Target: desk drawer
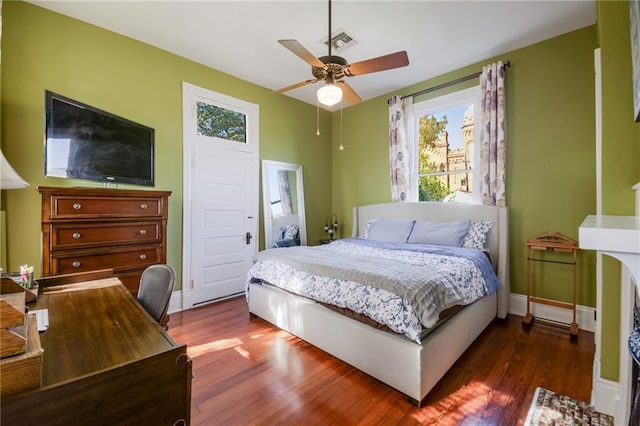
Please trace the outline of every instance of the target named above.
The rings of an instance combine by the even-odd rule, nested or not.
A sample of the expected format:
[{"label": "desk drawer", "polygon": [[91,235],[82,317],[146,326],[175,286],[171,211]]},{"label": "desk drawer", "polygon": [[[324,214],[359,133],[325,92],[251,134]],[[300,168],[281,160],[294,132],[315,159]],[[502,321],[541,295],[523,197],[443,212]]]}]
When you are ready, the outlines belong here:
[{"label": "desk drawer", "polygon": [[138,246],[136,247],[115,248],[102,250],[89,250],[69,252],[61,252],[53,253],[51,257],[51,275],[55,275],[90,271],[109,268],[113,268],[115,273],[132,269],[143,268],[152,264],[159,263],[165,263],[161,246]]},{"label": "desk drawer", "polygon": [[163,211],[166,211],[163,205],[163,198],[159,197],[115,197],[105,198],[86,196],[52,196],[51,203],[50,219],[81,219],[104,218],[151,217],[163,217]]},{"label": "desk drawer", "polygon": [[51,250],[75,249],[116,245],[147,244],[160,243],[162,240],[162,226],[161,222],[131,222],[127,223],[109,223],[53,224],[49,225],[51,242],[50,243]]}]

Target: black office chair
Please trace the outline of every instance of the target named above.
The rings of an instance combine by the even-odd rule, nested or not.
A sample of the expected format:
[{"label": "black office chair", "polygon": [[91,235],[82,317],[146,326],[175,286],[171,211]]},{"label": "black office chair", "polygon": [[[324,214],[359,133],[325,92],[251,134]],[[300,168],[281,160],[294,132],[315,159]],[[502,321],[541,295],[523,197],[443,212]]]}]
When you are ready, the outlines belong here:
[{"label": "black office chair", "polygon": [[144,270],[141,279],[137,297],[139,302],[156,322],[160,323],[167,311],[171,295],[175,281],[175,271],[171,266],[164,264],[156,264],[148,267]]}]

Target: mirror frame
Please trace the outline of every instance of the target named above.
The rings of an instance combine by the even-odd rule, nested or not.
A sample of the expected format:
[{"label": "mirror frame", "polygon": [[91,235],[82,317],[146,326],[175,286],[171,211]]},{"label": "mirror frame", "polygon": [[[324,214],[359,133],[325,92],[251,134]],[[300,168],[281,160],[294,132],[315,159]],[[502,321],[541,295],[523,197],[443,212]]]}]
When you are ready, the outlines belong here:
[{"label": "mirror frame", "polygon": [[296,184],[297,206],[298,221],[300,241],[301,246],[307,245],[306,221],[305,209],[304,190],[302,165],[270,160],[262,160],[262,183],[263,199],[264,235],[265,249],[272,248],[272,239],[273,217],[271,212],[270,193],[268,182],[269,182],[268,174],[269,170],[281,170],[294,171],[296,174]]}]

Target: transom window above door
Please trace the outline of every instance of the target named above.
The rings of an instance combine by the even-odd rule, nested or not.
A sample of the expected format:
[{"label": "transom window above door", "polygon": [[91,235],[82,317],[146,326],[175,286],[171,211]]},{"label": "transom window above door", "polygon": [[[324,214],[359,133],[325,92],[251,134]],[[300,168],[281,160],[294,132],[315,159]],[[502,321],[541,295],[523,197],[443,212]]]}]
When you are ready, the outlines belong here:
[{"label": "transom window above door", "polygon": [[247,118],[244,113],[231,110],[221,107],[203,102],[197,102],[197,134],[201,136],[208,136],[242,143],[246,143],[247,125]]},{"label": "transom window above door", "polygon": [[480,121],[475,119],[476,106],[479,102],[479,86],[478,86],[413,104],[413,140],[416,178],[418,195],[417,200],[422,201],[472,203],[479,203],[479,169],[475,166],[479,164],[479,150],[476,143],[476,123]]}]

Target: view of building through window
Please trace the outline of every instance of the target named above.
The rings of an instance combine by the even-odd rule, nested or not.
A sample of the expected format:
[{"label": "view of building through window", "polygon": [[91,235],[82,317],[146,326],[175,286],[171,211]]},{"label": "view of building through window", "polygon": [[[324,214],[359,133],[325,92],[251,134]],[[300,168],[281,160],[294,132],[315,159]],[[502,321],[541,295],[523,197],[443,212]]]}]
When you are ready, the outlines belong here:
[{"label": "view of building through window", "polygon": [[459,105],[447,108],[438,112],[419,116],[418,131],[418,177],[419,181],[418,194],[419,201],[435,201],[473,203],[473,179],[472,175],[474,155],[474,103],[466,102]]}]

